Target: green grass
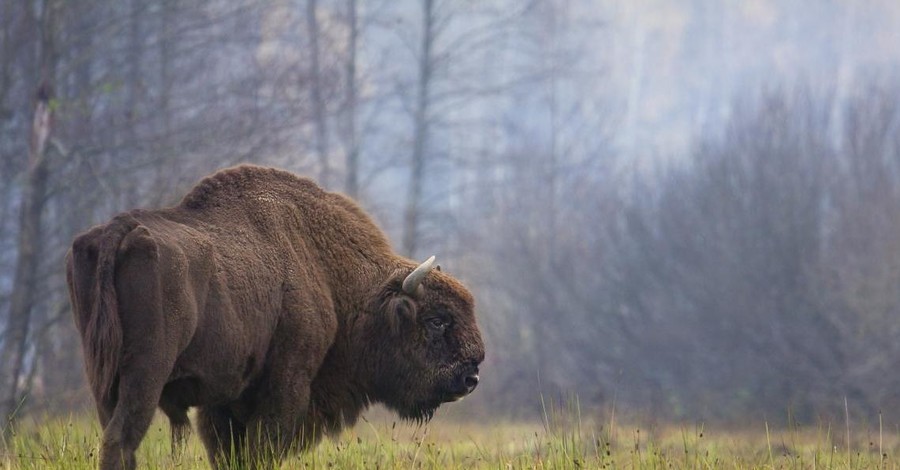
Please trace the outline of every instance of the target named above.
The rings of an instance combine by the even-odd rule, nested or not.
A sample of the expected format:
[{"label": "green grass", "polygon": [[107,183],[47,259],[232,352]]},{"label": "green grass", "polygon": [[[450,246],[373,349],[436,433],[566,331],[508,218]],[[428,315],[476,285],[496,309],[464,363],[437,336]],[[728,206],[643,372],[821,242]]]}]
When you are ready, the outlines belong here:
[{"label": "green grass", "polygon": [[[817,427],[785,430],[767,429],[766,425],[737,429],[718,429],[700,426],[657,425],[647,427],[619,424],[612,420],[599,423],[584,422],[577,416],[571,419],[549,419],[542,423],[483,422],[479,423],[452,421],[438,416],[431,424],[418,427],[382,417],[365,420],[336,440],[327,440],[308,453],[292,457],[283,463],[282,468],[399,469],[421,468],[426,469],[516,469],[520,468],[687,469],[725,468],[730,469],[876,469],[900,469],[900,434],[856,429],[851,434],[848,448],[846,428]],[[0,468],[29,469],[96,469],[100,430],[92,417],[80,416],[66,419],[28,419],[21,423],[5,448],[0,445]],[[205,454],[197,436],[192,435],[182,453],[172,456],[167,423],[157,418],[137,454],[140,468],[208,469]]]}]

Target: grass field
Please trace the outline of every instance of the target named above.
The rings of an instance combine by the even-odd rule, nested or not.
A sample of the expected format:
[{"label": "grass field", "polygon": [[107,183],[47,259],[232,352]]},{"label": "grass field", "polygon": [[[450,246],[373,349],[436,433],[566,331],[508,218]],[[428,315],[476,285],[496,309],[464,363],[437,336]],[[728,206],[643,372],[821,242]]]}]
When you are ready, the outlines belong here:
[{"label": "grass field", "polygon": [[[812,469],[821,468],[864,469],[875,468],[900,469],[900,433],[880,432],[877,422],[874,430],[850,429],[849,447],[846,427],[815,427],[787,430],[771,430],[765,425],[738,430],[718,429],[698,425],[684,426],[669,425],[644,427],[613,423],[589,423],[580,419],[554,420],[555,424],[498,422],[474,423],[443,419],[439,415],[433,422],[419,427],[381,417],[367,418],[336,440],[326,440],[312,451],[286,460],[280,468],[363,469],[448,469],[589,468],[616,469],[701,469],[712,468],[757,469]],[[0,468],[29,469],[96,469],[100,431],[94,418],[85,416],[66,419],[28,420],[21,424],[6,448],[0,447]],[[198,437],[191,436],[185,449],[178,456],[171,453],[167,422],[158,418],[142,444],[138,456],[140,468],[207,469],[208,465]]]}]

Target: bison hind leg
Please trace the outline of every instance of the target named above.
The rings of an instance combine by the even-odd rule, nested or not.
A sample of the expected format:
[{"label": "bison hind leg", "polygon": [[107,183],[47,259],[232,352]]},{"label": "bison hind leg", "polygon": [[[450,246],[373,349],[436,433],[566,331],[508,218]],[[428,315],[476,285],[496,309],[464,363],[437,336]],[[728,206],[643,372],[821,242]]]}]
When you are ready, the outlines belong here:
[{"label": "bison hind leg", "polygon": [[164,399],[160,402],[160,407],[169,420],[171,432],[171,448],[173,454],[179,454],[183,449],[184,445],[191,430],[191,424],[187,412],[187,407],[179,406]]}]

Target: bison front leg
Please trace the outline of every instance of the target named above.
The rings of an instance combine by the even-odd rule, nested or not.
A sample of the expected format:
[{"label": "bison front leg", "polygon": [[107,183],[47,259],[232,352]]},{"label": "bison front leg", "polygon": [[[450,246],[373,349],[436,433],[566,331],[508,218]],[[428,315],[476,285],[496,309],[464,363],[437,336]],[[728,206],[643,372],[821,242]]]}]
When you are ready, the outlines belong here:
[{"label": "bison front leg", "polygon": [[309,405],[311,379],[306,371],[298,370],[282,369],[280,373],[272,375],[256,400],[257,406],[246,426],[246,432],[249,458],[260,463],[266,463],[283,459],[289,451],[294,450],[300,443],[302,427]]},{"label": "bison front leg", "polygon": [[246,431],[244,424],[235,419],[231,411],[226,406],[208,406],[199,408],[197,425],[200,436],[207,451],[212,467],[216,469],[239,468],[246,459],[245,437]]},{"label": "bison front leg", "polygon": [[317,299],[298,289],[287,289],[278,326],[270,348],[265,375],[252,401],[255,405],[246,424],[250,456],[265,461],[282,459],[288,451],[308,447],[317,436],[303,436],[304,429],[310,427],[305,422],[309,410],[312,382],[323,362],[336,334],[337,322],[329,297]]},{"label": "bison front leg", "polygon": [[[298,377],[292,388],[285,382],[265,380],[260,389],[230,405],[202,407],[198,414],[198,429],[213,467],[217,469],[229,469],[238,468],[247,469],[270,468],[284,457],[296,442],[309,401],[309,381]],[[251,402],[255,406],[248,417],[237,418],[233,409],[238,409],[242,416]]]}]

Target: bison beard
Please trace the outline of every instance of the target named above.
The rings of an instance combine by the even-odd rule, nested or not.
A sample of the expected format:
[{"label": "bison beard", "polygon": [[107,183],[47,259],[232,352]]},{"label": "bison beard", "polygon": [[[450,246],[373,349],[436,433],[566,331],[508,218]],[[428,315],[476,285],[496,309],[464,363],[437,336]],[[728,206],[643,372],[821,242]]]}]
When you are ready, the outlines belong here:
[{"label": "bison beard", "polygon": [[442,403],[459,399],[476,388],[484,347],[475,321],[472,296],[458,281],[434,268],[434,257],[419,265],[394,253],[382,232],[356,204],[344,196],[322,190],[310,180],[282,171],[250,165],[224,170],[202,180],[176,207],[126,212],[76,238],[66,260],[67,280],[76,324],[81,335],[87,374],[104,432],[99,466],[104,469],[135,468],[134,452],[146,432],[157,406],[170,418],[175,442],[190,428],[186,410],[198,407],[197,428],[214,467],[268,465],[290,450],[306,448],[354,421],[372,403],[384,403],[405,419],[428,420]]}]

